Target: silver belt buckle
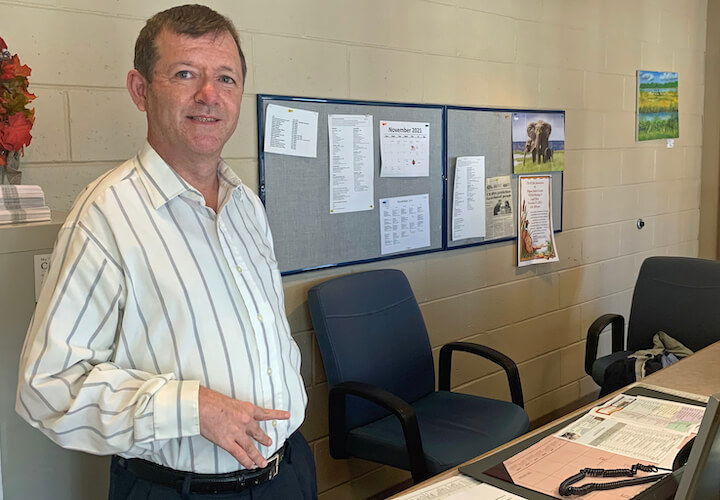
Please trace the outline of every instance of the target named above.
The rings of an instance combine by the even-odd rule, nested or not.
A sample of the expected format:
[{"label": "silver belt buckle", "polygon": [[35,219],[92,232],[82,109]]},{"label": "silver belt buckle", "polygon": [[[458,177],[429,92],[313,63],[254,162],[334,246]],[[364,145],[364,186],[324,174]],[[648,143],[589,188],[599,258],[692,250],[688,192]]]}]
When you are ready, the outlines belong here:
[{"label": "silver belt buckle", "polygon": [[277,476],[279,472],[279,467],[280,459],[279,453],[277,453],[269,460],[274,463],[272,466],[268,480],[272,480],[275,476]]}]

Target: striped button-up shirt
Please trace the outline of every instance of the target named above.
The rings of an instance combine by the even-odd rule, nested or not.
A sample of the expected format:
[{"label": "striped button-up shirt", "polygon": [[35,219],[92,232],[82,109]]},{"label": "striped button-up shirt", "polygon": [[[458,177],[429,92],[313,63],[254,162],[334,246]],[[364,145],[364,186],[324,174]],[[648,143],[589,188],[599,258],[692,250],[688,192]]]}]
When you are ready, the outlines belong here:
[{"label": "striped button-up shirt", "polygon": [[270,231],[262,204],[222,160],[219,165],[219,205],[217,214],[205,205],[201,194],[178,176],[147,143],[138,155],[94,182],[80,195],[58,235],[49,270],[21,355],[16,411],[61,446],[97,454],[118,454],[126,458],[139,457],[176,469],[204,473],[222,473],[242,468],[237,459],[199,434],[198,389],[200,384],[239,400],[249,401],[259,406],[290,411],[290,419],[259,423],[274,442],[269,448],[256,444],[267,459],[303,421],[307,398],[301,374],[299,349],[291,336],[284,309],[283,287],[274,254]]}]

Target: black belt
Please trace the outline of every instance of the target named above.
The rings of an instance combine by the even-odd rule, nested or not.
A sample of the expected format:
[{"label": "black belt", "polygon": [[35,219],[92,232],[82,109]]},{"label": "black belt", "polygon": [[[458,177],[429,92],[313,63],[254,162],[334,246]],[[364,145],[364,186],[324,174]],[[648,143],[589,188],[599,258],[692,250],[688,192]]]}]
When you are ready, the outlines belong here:
[{"label": "black belt", "polygon": [[[282,446],[268,461],[268,465],[263,468],[242,470],[220,474],[204,474],[180,471],[141,459],[127,459],[120,457],[115,457],[119,465],[144,480],[175,489],[179,492],[187,491],[195,493],[212,493],[235,492],[250,488],[271,480],[278,474],[280,464],[285,453],[285,446]],[[187,482],[189,482],[189,489],[187,489]]]}]

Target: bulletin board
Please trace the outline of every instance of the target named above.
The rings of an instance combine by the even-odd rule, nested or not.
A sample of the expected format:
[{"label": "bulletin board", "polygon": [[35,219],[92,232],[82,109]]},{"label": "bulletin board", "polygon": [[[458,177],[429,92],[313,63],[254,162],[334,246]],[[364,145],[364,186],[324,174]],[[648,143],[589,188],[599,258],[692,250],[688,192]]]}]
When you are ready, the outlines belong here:
[{"label": "bulletin board", "polygon": [[[260,186],[260,196],[265,206],[273,237],[276,256],[281,273],[285,275],[321,268],[352,264],[443,250],[444,246],[444,126],[444,106],[306,98],[282,96],[257,95]],[[347,213],[330,213],[330,187],[328,118],[330,114],[372,115],[374,140],[374,209]],[[381,177],[379,125],[380,120],[430,123],[429,177]],[[428,194],[430,245],[411,251],[381,254],[379,199],[419,194]],[[317,158],[310,158],[264,152],[265,111],[269,104],[318,112]]]},{"label": "bulletin board", "polygon": [[[526,111],[514,109],[492,109],[448,106],[446,118],[447,135],[446,133],[447,194],[445,202],[447,236],[446,247],[450,249],[501,241],[515,240],[517,236],[517,175],[513,174],[511,123],[513,113]],[[464,156],[485,156],[485,177],[511,176],[513,227],[512,236],[493,238],[470,238],[453,240],[452,229],[453,188],[455,179],[455,169],[457,158]],[[552,208],[553,228],[555,232],[560,232],[562,228],[563,171],[548,172],[552,175]]]}]

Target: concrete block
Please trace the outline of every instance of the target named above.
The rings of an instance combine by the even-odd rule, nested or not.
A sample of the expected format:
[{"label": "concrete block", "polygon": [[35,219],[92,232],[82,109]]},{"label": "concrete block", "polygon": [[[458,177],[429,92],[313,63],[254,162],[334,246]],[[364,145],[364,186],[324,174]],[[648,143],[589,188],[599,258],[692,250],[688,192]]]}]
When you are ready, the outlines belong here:
[{"label": "concrete block", "polygon": [[534,358],[518,365],[523,387],[523,394],[526,401],[531,400],[541,395],[556,389],[561,386],[561,360],[560,351],[555,351],[548,354]]},{"label": "concrete block", "polygon": [[423,101],[431,103],[442,103],[460,105],[478,105],[486,103],[490,100],[488,88],[490,81],[487,64],[479,61],[442,56],[426,55],[422,57],[421,66],[423,70]]},{"label": "concrete block", "polygon": [[464,8],[497,14],[517,19],[524,19],[534,21],[541,19],[542,11],[542,4],[541,0],[510,0],[502,2],[498,2],[494,0],[452,0],[448,3],[453,3]]},{"label": "concrete block", "polygon": [[[586,302],[580,305],[581,315],[581,338],[586,339],[588,329],[597,318],[604,314],[621,314],[625,319],[625,326],[627,326],[630,310],[632,295],[634,287],[634,282],[633,287],[629,289],[603,296]],[[632,277],[635,281],[636,276]]]},{"label": "concrete block", "polygon": [[631,149],[622,151],[622,184],[631,184],[652,182],[655,177],[655,151],[648,149]]},{"label": "concrete block", "polygon": [[223,156],[229,158],[257,158],[258,154],[258,143],[257,100],[256,95],[245,93],[243,97],[240,115],[237,126],[235,131],[226,144],[223,150]]},{"label": "concrete block", "polygon": [[641,42],[634,38],[618,37],[608,36],[606,44],[605,70],[612,73],[634,77],[641,64]]},{"label": "concrete block", "polygon": [[620,111],[612,111],[603,113],[602,143],[605,148],[630,148],[635,146],[636,122],[635,113]]},{"label": "concrete block", "polygon": [[572,229],[602,223],[604,206],[603,201],[603,193],[602,189],[582,189],[584,190],[567,191],[564,196],[564,205],[565,229]]},{"label": "concrete block", "polygon": [[325,437],[315,442],[313,446],[317,473],[317,479],[318,491],[322,492],[381,467],[377,464],[359,459],[335,459],[331,457],[329,447],[329,440]]},{"label": "concrete block", "polygon": [[565,140],[567,146],[576,149],[601,149],[603,145],[603,114],[595,111],[591,111],[571,110],[566,113]]},{"label": "concrete block", "polygon": [[308,441],[312,441],[328,435],[328,388],[327,384],[320,384],[322,385],[312,386],[306,389],[308,397],[308,401],[305,419],[299,430]]},{"label": "concrete block", "polygon": [[623,291],[634,287],[636,274],[633,256],[628,256],[559,272],[560,307],[566,307],[588,301],[607,295]]},{"label": "concrete block", "polygon": [[351,47],[349,51],[350,97],[356,99],[421,102],[423,98],[423,59],[421,55],[412,53],[363,47]]},{"label": "concrete block", "polygon": [[655,153],[656,173],[655,177],[656,181],[667,181],[680,179],[683,173],[684,153],[684,148],[675,148],[671,149],[665,148],[656,148]]},{"label": "concrete block", "polygon": [[35,121],[31,130],[32,140],[30,146],[25,148],[25,152],[21,160],[21,166],[31,163],[69,161],[68,129],[68,118],[66,102],[66,92],[53,88],[31,85],[29,90],[38,96],[30,105],[35,111]]},{"label": "concrete block", "polygon": [[348,97],[347,47],[339,44],[279,36],[253,34],[255,88],[258,93],[265,93],[314,97]]},{"label": "concrete block", "polygon": [[620,239],[620,224],[611,224],[589,227],[577,231],[581,234],[582,248],[582,263],[591,263],[618,257],[619,253]]},{"label": "concrete block", "polygon": [[696,147],[687,147],[685,150],[685,158],[682,170],[682,177],[685,178],[696,179],[701,178],[702,158],[702,148]]},{"label": "concrete block", "polygon": [[639,69],[654,71],[672,71],[673,65],[673,56],[672,47],[667,45],[661,45],[657,43],[643,41],[645,42],[641,42],[641,67]]},{"label": "concrete block", "polygon": [[659,42],[663,45],[680,48],[688,48],[690,43],[688,24],[688,19],[684,12],[672,12],[664,9],[660,11],[660,25]]},{"label": "concrete block", "polygon": [[[450,29],[458,36],[457,54],[461,57],[491,61],[511,63],[515,61],[515,43],[517,27],[516,21],[507,17],[470,10],[460,10],[456,12],[459,19],[459,25]],[[477,43],[480,37],[483,43]]]},{"label": "concrete block", "polygon": [[575,150],[565,150],[565,169],[563,175],[563,187],[565,191],[577,189],[584,187],[583,179],[584,165],[584,155],[583,151]]},{"label": "concrete block", "polygon": [[486,285],[487,281],[485,274],[488,266],[485,252],[482,247],[470,247],[451,251],[429,254],[425,257],[426,265],[426,281],[432,285],[428,287],[430,295],[429,299],[434,300],[480,289]]},{"label": "concrete block", "polygon": [[566,109],[583,109],[583,72],[578,70],[566,70],[554,68],[545,68],[541,67],[539,70],[539,82],[540,106],[545,108]]},{"label": "concrete block", "polygon": [[52,9],[40,9],[27,5],[4,5],[3,10],[3,19],[32,20],[31,30],[27,22],[4,23],[2,36],[11,46],[12,51],[20,53],[23,62],[33,69],[31,84],[37,84],[124,87],[127,72],[132,66],[134,41],[144,22],[134,19],[98,16],[93,14]]},{"label": "concrete block", "polygon": [[584,108],[598,110],[610,110],[621,111],[623,108],[624,84],[624,77],[620,75],[584,72],[584,93],[583,98]]},{"label": "concrete block", "polygon": [[587,188],[616,186],[622,183],[622,158],[620,150],[600,149],[602,150],[587,150],[583,152],[584,160],[583,178],[582,187]]},{"label": "concrete block", "polygon": [[[528,65],[491,63],[487,63],[483,66],[488,72],[483,76],[487,80],[487,96],[485,102],[488,106],[526,107],[530,108],[539,106],[539,68]],[[493,78],[487,78],[487,75],[493,75]]]},{"label": "concrete block", "polygon": [[680,213],[681,239],[682,242],[697,241],[699,236],[699,221],[700,215],[699,210],[688,210],[690,211]]},{"label": "concrete block", "polygon": [[306,387],[312,385],[313,381],[313,353],[312,348],[313,346],[310,332],[303,332],[301,333],[293,334],[293,338],[298,346],[301,356],[301,375]]},{"label": "concrete block", "polygon": [[560,382],[563,386],[582,379],[585,375],[584,367],[585,355],[585,340],[564,348],[560,350],[560,367],[561,375]]},{"label": "concrete block", "polygon": [[652,217],[642,217],[646,225],[641,229],[637,229],[637,222],[634,220],[625,221],[619,223],[621,229],[620,236],[620,255],[625,255],[650,250],[653,244],[653,237],[655,229],[656,218]]},{"label": "concrete block", "polygon": [[525,409],[529,416],[531,421],[536,420],[558,409],[568,405],[578,400],[580,396],[578,382],[572,382],[570,384],[557,388],[530,400],[526,400]]},{"label": "concrete block", "polygon": [[[146,116],[135,107],[125,89],[87,90],[73,90],[68,90],[70,106],[70,130],[72,149],[72,159],[76,161],[123,161],[135,155],[144,143],[146,135]],[[112,117],[112,120],[98,120],[97,117]]]},{"label": "concrete block", "polygon": [[23,174],[22,180],[23,184],[36,184],[42,186],[45,196],[46,202],[52,210],[69,211],[75,199],[84,188],[88,184],[110,169],[116,167],[120,162],[109,162],[105,164],[101,163],[79,165],[66,163],[48,165],[44,164],[21,166]]},{"label": "concrete block", "polygon": [[257,194],[258,194],[258,178],[259,174],[258,169],[258,161],[253,159],[225,159],[226,162],[234,172],[237,175],[241,178],[242,182]]},{"label": "concrete block", "polygon": [[673,184],[669,182],[657,182],[639,185],[637,188],[638,192],[638,216],[643,217],[651,215],[657,215],[668,211]]}]

